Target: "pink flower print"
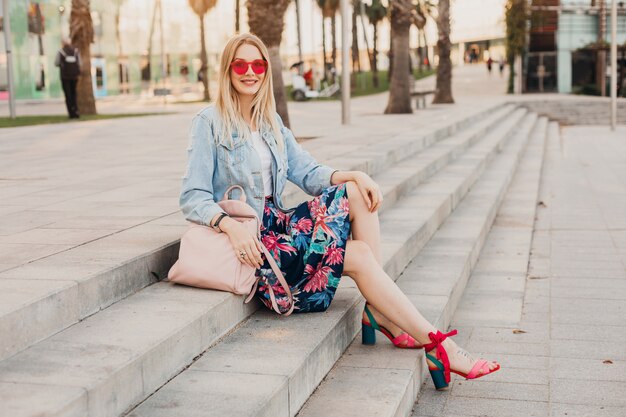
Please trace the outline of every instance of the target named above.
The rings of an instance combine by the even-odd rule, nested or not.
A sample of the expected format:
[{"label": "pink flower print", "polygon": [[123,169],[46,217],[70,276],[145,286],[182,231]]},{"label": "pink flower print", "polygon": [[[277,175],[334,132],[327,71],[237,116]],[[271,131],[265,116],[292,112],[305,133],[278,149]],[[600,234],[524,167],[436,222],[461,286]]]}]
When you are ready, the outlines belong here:
[{"label": "pink flower print", "polygon": [[311,232],[312,226],[312,222],[310,219],[306,218],[302,218],[298,220],[298,221],[293,227],[297,232],[301,233],[308,234]]},{"label": "pink flower print", "polygon": [[333,246],[328,247],[325,255],[326,263],[329,265],[338,265],[343,263],[343,255],[344,249],[340,248],[337,248],[335,244],[331,245]]},{"label": "pink flower print", "polygon": [[339,209],[341,213],[345,213],[345,214],[349,213],[349,202],[348,198],[344,197],[340,199],[339,205]]},{"label": "pink flower print", "polygon": [[278,225],[283,224],[285,223],[287,219],[287,215],[281,211],[280,210],[276,210],[276,216],[277,220],[276,220]]},{"label": "pink flower print", "polygon": [[295,248],[289,245],[279,242],[280,236],[275,234],[274,232],[270,232],[263,236],[262,237],[262,242],[275,259],[279,261],[280,257],[279,252],[298,252]]},{"label": "pink flower print", "polygon": [[265,205],[264,208],[264,214],[269,215],[271,214],[271,210],[269,206],[267,205]]},{"label": "pink flower print", "polygon": [[328,283],[328,275],[332,272],[332,268],[328,266],[321,266],[324,264],[320,263],[317,269],[313,269],[315,268],[308,263],[305,268],[304,273],[309,275],[309,278],[303,290],[306,292],[317,292],[323,290],[325,290]]},{"label": "pink flower print", "polygon": [[[337,214],[330,216],[326,214],[326,206],[320,206],[315,214],[315,229],[320,228],[328,235],[332,237],[333,239],[337,239],[337,237],[328,225],[327,222],[331,221],[338,216]],[[315,237],[315,232],[314,235]]]}]

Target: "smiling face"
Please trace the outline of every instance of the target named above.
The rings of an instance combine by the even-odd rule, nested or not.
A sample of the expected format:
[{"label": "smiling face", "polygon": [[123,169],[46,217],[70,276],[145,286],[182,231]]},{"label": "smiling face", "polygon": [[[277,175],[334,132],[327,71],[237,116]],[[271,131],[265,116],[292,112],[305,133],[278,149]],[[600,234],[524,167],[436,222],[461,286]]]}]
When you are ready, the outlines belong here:
[{"label": "smiling face", "polygon": [[[230,72],[230,76],[231,82],[236,92],[241,96],[253,96],[259,91],[261,84],[265,77],[266,72],[258,74],[253,71],[252,65],[248,65],[244,74],[237,74],[231,67]],[[240,60],[250,62],[264,59],[261,53],[255,46],[248,44],[243,44],[237,48],[233,61]]]}]

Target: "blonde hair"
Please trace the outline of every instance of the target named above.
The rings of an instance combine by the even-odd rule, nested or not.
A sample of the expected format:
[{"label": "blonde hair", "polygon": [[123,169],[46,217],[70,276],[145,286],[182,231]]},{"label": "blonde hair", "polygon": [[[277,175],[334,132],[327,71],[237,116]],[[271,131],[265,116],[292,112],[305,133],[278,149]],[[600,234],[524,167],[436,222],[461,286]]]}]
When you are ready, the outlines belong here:
[{"label": "blonde hair", "polygon": [[230,73],[230,65],[234,58],[237,50],[242,44],[248,44],[256,47],[268,64],[265,76],[259,88],[252,101],[252,119],[258,127],[269,126],[274,133],[279,149],[284,149],[284,140],[281,133],[280,126],[276,118],[276,107],[273,89],[272,72],[267,48],[257,36],[249,33],[243,33],[230,38],[223,49],[220,61],[220,69],[218,77],[218,90],[216,102],[216,107],[221,117],[221,138],[216,134],[218,142],[226,140],[232,141],[231,134],[234,128],[245,141],[252,136],[249,126],[242,117],[238,94],[232,84]]}]

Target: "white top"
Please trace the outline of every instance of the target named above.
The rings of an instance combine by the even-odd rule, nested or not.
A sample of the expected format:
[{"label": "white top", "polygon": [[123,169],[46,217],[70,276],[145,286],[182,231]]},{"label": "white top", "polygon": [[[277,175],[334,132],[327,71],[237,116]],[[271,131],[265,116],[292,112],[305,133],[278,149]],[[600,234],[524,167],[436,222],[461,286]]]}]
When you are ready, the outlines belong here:
[{"label": "white top", "polygon": [[261,167],[264,189],[264,196],[273,195],[273,187],[271,167],[272,156],[269,147],[261,137],[258,131],[254,131],[252,134],[252,143],[260,158],[261,162]]}]

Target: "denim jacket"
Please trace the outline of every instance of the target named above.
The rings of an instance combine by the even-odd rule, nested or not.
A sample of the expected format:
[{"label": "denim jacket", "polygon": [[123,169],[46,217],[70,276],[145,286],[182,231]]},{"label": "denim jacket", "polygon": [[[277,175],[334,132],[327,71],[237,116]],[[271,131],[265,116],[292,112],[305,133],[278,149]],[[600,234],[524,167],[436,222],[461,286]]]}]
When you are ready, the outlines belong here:
[{"label": "denim jacket", "polygon": [[[228,140],[216,143],[216,135],[221,135],[219,113],[213,104],[198,113],[193,119],[189,139],[187,172],[183,178],[180,200],[180,206],[186,219],[197,224],[208,225],[215,215],[223,211],[216,203],[222,199],[226,190],[233,185],[240,185],[244,189],[247,203],[254,208],[262,220],[265,199],[260,159],[250,140],[242,140],[235,130],[232,134],[232,144]],[[329,167],[317,163],[314,158],[297,143],[292,133],[283,123],[280,116],[276,115],[285,143],[284,150],[280,151],[273,133],[269,126],[259,126],[261,138],[268,144],[272,155],[272,174],[274,202],[279,209],[285,211],[281,198],[287,180],[293,182],[308,194],[314,196],[320,195],[323,189],[331,185],[330,179],[334,170]],[[240,190],[234,190],[231,194],[231,198],[239,198]]]}]

